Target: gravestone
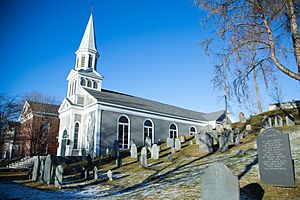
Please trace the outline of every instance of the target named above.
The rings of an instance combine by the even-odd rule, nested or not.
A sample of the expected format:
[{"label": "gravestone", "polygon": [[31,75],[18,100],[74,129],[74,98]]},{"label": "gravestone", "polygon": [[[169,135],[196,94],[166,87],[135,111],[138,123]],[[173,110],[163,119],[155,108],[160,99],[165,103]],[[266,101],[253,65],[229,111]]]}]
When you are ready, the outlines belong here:
[{"label": "gravestone", "polygon": [[249,131],[251,131],[252,128],[250,124],[247,124],[246,126],[246,130]]},{"label": "gravestone", "polygon": [[180,151],[181,149],[181,143],[179,138],[176,138],[175,141],[175,151]]},{"label": "gravestone", "polygon": [[40,169],[39,171],[40,165],[40,160],[39,156],[35,156],[34,158],[34,162],[32,175],[32,179],[30,180],[35,181],[39,180],[38,179],[39,173]]},{"label": "gravestone", "polygon": [[239,200],[240,198],[240,191],[239,182],[237,176],[233,175],[233,174],[230,169],[226,168],[228,167],[223,164],[217,162],[212,164],[207,168],[206,168],[202,177],[201,176],[201,181],[202,199],[205,200]]},{"label": "gravestone", "polygon": [[114,143],[114,152],[113,150],[114,155],[113,153],[114,158],[119,158],[120,155],[119,150],[119,144],[118,140],[115,140]]},{"label": "gravestone", "polygon": [[106,148],[106,155],[109,155],[110,153],[110,152],[109,148]]},{"label": "gravestone", "polygon": [[183,143],[186,141],[186,140],[185,136],[180,136],[180,142]]},{"label": "gravestone", "polygon": [[151,143],[152,145],[150,137],[147,136],[145,140],[145,146],[150,152],[151,148]]},{"label": "gravestone", "polygon": [[166,143],[167,143],[167,147],[174,147],[174,139],[173,138],[169,138],[168,136]]},{"label": "gravestone", "polygon": [[283,134],[279,131],[275,129],[271,128],[264,131],[261,136],[257,137],[258,155],[259,167],[261,182],[264,184],[292,187],[295,186],[295,176],[291,153],[289,138],[289,134]]},{"label": "gravestone", "polygon": [[62,188],[63,180],[64,167],[63,165],[59,165],[56,167],[55,174],[55,187],[60,189]]},{"label": "gravestone", "polygon": [[217,133],[222,133],[224,131],[223,126],[224,125],[218,124],[217,123],[216,128]]},{"label": "gravestone", "polygon": [[262,119],[262,122],[263,128],[267,129],[265,128],[270,128],[272,125],[270,117],[269,117],[266,115],[264,115]]},{"label": "gravestone", "polygon": [[169,162],[173,161],[173,158],[171,152],[169,155],[168,153],[167,159],[168,157],[168,161],[171,161]]},{"label": "gravestone", "polygon": [[193,145],[193,140],[191,139],[189,144],[192,145]]},{"label": "gravestone", "polygon": [[171,154],[175,154],[176,152],[175,147],[172,147],[171,150]]},{"label": "gravestone", "polygon": [[274,118],[274,126],[277,127],[282,127],[283,125],[283,121],[280,115],[276,115]]},{"label": "gravestone", "polygon": [[227,131],[225,133],[228,139],[228,143],[229,145],[234,143],[233,139],[234,141],[234,136],[233,131],[229,130],[225,130]]},{"label": "gravestone", "polygon": [[109,180],[109,181],[113,181],[113,175],[112,177],[113,174],[111,170],[108,170],[107,175],[107,176]]},{"label": "gravestone", "polygon": [[48,154],[46,158],[44,172],[44,181],[48,184],[50,184],[52,175],[51,173],[52,171],[52,158],[50,154]]},{"label": "gravestone", "polygon": [[213,151],[213,141],[212,137],[209,134],[205,133],[201,133],[203,134],[200,134],[199,145],[199,151],[205,153],[209,153]]},{"label": "gravestone", "polygon": [[130,155],[131,153],[131,158],[133,158],[137,159],[138,158],[137,155],[137,149],[136,144],[132,143],[134,144],[131,144]]},{"label": "gravestone", "polygon": [[95,165],[93,172],[94,176],[94,180],[97,180],[98,178],[98,170],[96,166]]},{"label": "gravestone", "polygon": [[213,143],[214,145],[218,143],[218,134],[216,130],[212,130],[211,135],[213,139]]},{"label": "gravestone", "polygon": [[199,145],[199,141],[200,135],[199,133],[195,133],[195,142],[198,146]]},{"label": "gravestone", "polygon": [[154,144],[153,146],[152,144],[151,153],[151,158],[154,159],[159,159],[159,149],[157,145],[158,144]]},{"label": "gravestone", "polygon": [[115,162],[115,166],[118,168],[120,168],[122,165],[122,159],[121,158],[117,158]]},{"label": "gravestone", "polygon": [[40,159],[40,167],[38,180],[43,183],[46,182],[44,180],[44,176],[45,162],[45,158],[41,156]]},{"label": "gravestone", "polygon": [[286,119],[286,125],[289,126],[294,126],[295,125],[294,120],[294,119],[293,115],[289,114],[287,114]]},{"label": "gravestone", "polygon": [[228,150],[228,137],[224,134],[222,134],[219,139],[219,151],[223,151],[221,152],[226,151]]},{"label": "gravestone", "polygon": [[140,159],[141,165],[142,167],[147,168],[148,167],[147,156],[147,151],[146,147],[143,147],[141,151]]}]

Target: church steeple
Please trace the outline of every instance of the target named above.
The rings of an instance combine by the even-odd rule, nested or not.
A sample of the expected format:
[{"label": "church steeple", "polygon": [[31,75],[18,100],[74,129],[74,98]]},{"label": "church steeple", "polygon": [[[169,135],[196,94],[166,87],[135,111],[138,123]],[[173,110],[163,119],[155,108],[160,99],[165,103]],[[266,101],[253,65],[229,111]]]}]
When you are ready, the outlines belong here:
[{"label": "church steeple", "polygon": [[76,52],[76,65],[75,69],[77,70],[84,69],[92,69],[96,70],[97,60],[99,56],[96,45],[95,34],[94,29],[93,18],[92,14],[91,14],[87,25],[82,39],[79,47],[77,51]]}]

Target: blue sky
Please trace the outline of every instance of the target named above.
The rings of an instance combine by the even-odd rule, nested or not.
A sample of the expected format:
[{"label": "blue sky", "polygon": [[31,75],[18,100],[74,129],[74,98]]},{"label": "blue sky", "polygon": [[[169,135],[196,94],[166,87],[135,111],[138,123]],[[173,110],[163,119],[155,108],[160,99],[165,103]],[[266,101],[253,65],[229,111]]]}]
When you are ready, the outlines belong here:
[{"label": "blue sky", "polygon": [[[199,42],[208,35],[212,27],[201,28],[200,21],[205,14],[194,5],[193,0],[154,0],[150,1],[142,0],[115,1],[53,0],[3,0],[0,4],[0,15],[1,31],[0,35],[1,75],[0,93],[8,93],[12,95],[21,95],[35,90],[62,99],[66,96],[67,90],[66,77],[75,64],[75,52],[78,48],[91,11],[92,5],[98,50],[100,54],[97,71],[105,77],[103,84],[104,88],[166,103],[203,112],[210,112],[223,109],[224,105],[219,93],[213,90],[211,80],[213,72],[214,58],[203,55]],[[285,76],[278,72],[285,100],[300,98],[299,83]],[[264,109],[273,100],[263,93]],[[235,108],[234,113],[243,108]]]}]

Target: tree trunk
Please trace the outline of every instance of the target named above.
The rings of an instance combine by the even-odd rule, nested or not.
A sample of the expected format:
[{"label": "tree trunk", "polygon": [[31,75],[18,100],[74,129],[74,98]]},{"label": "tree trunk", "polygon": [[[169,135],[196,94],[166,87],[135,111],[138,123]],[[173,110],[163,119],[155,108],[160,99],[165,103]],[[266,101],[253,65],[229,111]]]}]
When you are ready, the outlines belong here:
[{"label": "tree trunk", "polygon": [[260,113],[264,112],[263,111],[261,106],[261,102],[259,89],[257,81],[256,69],[254,67],[253,72],[253,78],[256,94],[257,100],[257,104],[259,112]]}]

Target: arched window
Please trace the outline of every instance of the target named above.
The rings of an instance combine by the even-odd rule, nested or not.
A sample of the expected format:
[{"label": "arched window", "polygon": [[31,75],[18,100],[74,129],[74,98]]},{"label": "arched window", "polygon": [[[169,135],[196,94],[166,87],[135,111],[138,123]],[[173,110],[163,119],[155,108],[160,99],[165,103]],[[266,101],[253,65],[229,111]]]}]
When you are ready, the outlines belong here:
[{"label": "arched window", "polygon": [[81,78],[81,86],[86,86],[86,82],[84,78]]},{"label": "arched window", "polygon": [[149,120],[145,120],[144,125],[144,142],[147,136],[148,137],[151,139],[151,143],[154,143],[154,138],[153,127],[153,123]]},{"label": "arched window", "polygon": [[64,156],[65,156],[66,147],[67,139],[67,130],[64,130],[62,137],[61,146],[61,154],[59,155]]},{"label": "arched window", "polygon": [[190,135],[195,135],[196,133],[196,129],[193,125],[190,129]]},{"label": "arched window", "polygon": [[79,127],[79,123],[77,123],[79,122],[75,123],[74,134],[74,138],[73,149],[78,149],[78,137]]},{"label": "arched window", "polygon": [[122,149],[128,149],[129,147],[129,139],[130,135],[129,124],[129,119],[125,116],[121,116],[118,121],[118,134],[119,148]]},{"label": "arched window", "polygon": [[43,135],[47,135],[49,131],[50,127],[50,123],[48,122],[44,122],[42,125],[41,130]]},{"label": "arched window", "polygon": [[81,67],[84,67],[85,63],[85,57],[84,53],[81,57]]},{"label": "arched window", "polygon": [[87,82],[87,87],[92,87],[92,83],[89,79]]},{"label": "arched window", "polygon": [[172,123],[170,126],[170,132],[168,133],[170,133],[169,137],[172,138],[177,138],[178,137],[177,128],[176,124]]},{"label": "arched window", "polygon": [[89,54],[88,67],[91,68],[92,68],[92,61],[93,57],[90,55]]},{"label": "arched window", "polygon": [[93,88],[96,89],[98,88],[98,85],[96,81],[94,81],[93,84]]}]

